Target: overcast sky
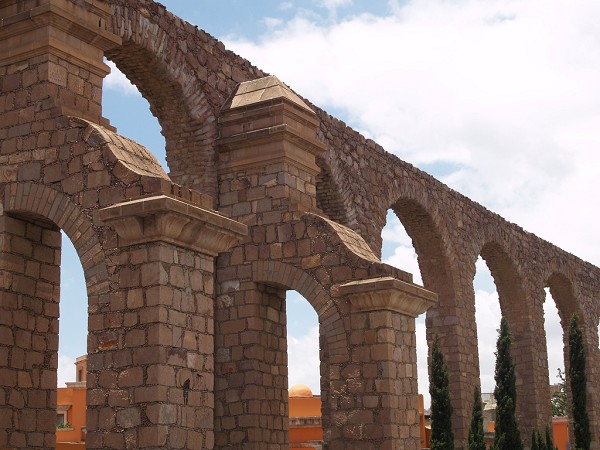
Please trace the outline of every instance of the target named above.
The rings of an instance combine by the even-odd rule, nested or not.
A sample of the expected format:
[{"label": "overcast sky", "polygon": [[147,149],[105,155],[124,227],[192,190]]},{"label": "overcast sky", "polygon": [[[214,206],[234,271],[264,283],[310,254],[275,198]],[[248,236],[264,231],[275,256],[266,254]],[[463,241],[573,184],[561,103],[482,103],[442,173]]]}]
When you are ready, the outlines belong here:
[{"label": "overcast sky", "polygon": [[[600,265],[600,235],[593,231],[597,217],[598,175],[600,120],[600,3],[591,1],[576,2],[424,0],[415,2],[354,0],[255,1],[237,0],[173,0],[163,2],[169,9],[223,41],[227,47],[288,84],[294,90],[399,156],[511,221],[594,264]],[[121,132],[147,145],[164,164],[164,142],[146,104],[116,69],[105,82],[104,113]],[[297,311],[290,326],[290,385],[300,381],[319,391],[316,316],[296,298],[288,300],[288,308]],[[477,318],[486,328],[479,327],[483,392],[493,391],[493,363],[496,334],[490,323],[499,323],[499,309],[496,291],[483,263],[479,263],[476,280]],[[395,217],[390,216],[384,235],[384,260],[420,276],[412,245]],[[561,334],[552,299],[546,302],[551,378],[562,365]],[[425,327],[422,318],[418,324],[419,389],[427,396]],[[67,367],[80,350],[64,350],[62,346],[82,339],[61,339],[61,367]],[[77,278],[76,269],[69,269],[64,281]],[[63,290],[65,298],[75,289],[75,281]]]}]

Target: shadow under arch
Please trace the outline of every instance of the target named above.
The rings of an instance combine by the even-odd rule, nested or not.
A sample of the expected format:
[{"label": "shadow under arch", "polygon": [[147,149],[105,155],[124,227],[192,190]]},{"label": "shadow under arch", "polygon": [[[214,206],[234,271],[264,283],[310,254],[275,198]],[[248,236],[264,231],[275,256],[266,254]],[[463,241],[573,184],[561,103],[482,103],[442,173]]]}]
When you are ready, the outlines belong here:
[{"label": "shadow under arch", "polygon": [[329,157],[316,156],[316,161],[321,171],[316,175],[316,184],[317,206],[332,220],[356,231],[359,232],[356,216],[356,212],[349,202],[350,193],[347,187],[342,188],[343,181],[339,174],[340,170],[337,166],[338,164],[336,160]]},{"label": "shadow under arch", "polygon": [[[525,297],[525,293],[523,288],[522,277],[518,270],[513,258],[507,253],[501,245],[495,242],[487,242],[481,249],[480,254],[486,263],[494,280],[499,297],[502,314],[506,316],[510,324],[511,318],[517,318],[517,310],[526,306]],[[514,333],[517,330],[510,330]]]},{"label": "shadow under arch", "polygon": [[439,306],[447,306],[454,305],[456,301],[453,271],[449,256],[451,252],[449,242],[444,236],[441,225],[436,221],[431,213],[419,202],[413,199],[405,198],[399,198],[391,207],[392,211],[396,214],[411,239],[417,255],[420,270],[425,288],[438,294]]},{"label": "shadow under arch", "polygon": [[563,331],[568,329],[570,319],[574,313],[579,312],[573,285],[567,276],[561,273],[555,272],[548,277],[546,284],[555,303],[558,311]]},{"label": "shadow under arch", "polygon": [[35,223],[45,227],[60,229],[69,237],[78,255],[83,268],[89,302],[96,301],[101,297],[109,294],[109,270],[106,263],[107,259],[91,219],[81,211],[80,207],[66,195],[45,185],[31,182],[14,182],[6,185],[2,200],[5,213],[9,216],[22,221]]},{"label": "shadow under arch", "polygon": [[332,381],[330,376],[331,370],[330,351],[338,347],[348,348],[347,336],[340,312],[326,289],[314,279],[301,270],[289,264],[277,261],[253,262],[252,269],[253,281],[262,284],[275,286],[289,290],[294,290],[301,294],[311,305],[317,313],[319,324],[319,335],[320,373],[322,422],[325,439],[332,434],[330,430],[333,426],[332,412],[335,408],[334,403],[338,401],[335,393],[331,386]]}]

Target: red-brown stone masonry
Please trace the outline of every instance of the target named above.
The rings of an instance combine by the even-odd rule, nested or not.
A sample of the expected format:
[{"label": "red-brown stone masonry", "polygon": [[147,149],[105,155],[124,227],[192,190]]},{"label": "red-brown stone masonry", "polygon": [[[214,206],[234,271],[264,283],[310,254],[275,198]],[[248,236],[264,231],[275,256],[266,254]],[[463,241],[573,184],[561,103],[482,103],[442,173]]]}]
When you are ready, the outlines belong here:
[{"label": "red-brown stone masonry", "polygon": [[167,160],[174,181],[209,194],[216,198],[218,191],[216,175],[216,148],[215,141],[218,136],[216,119],[222,106],[239,82],[263,77],[264,73],[240,57],[226,50],[224,45],[203,31],[168,12],[162,5],[149,0],[113,0],[109,3],[114,12],[111,31],[123,38],[124,45],[107,52],[107,57],[116,63],[117,67],[128,76],[148,101],[153,114],[157,117],[166,140]]},{"label": "red-brown stone masonry", "polygon": [[[30,134],[43,130],[43,121],[63,113],[79,111],[86,117],[98,119],[101,115],[102,78],[97,75],[51,55],[33,57],[26,61],[1,68],[0,72],[2,79],[0,107],[0,126],[7,129],[0,149],[0,153],[8,153],[8,149],[14,148],[18,137],[25,136],[34,139]],[[43,144],[48,135],[43,135],[39,144]]]},{"label": "red-brown stone masonry", "polygon": [[340,450],[357,446],[366,449],[420,449],[420,439],[416,369],[415,319],[390,311],[380,311],[353,313],[349,319],[349,362],[343,365],[339,374],[332,382],[331,388],[339,398],[340,403],[332,418],[336,425],[331,432],[331,443],[329,448]]},{"label": "red-brown stone masonry", "polygon": [[[444,245],[452,263],[473,264],[486,241],[498,241],[499,234],[510,235],[511,245],[519,249],[510,256],[522,262],[533,262],[522,271],[530,279],[536,279],[534,284],[545,283],[549,266],[561,261],[569,261],[572,283],[590,283],[590,292],[598,291],[598,269],[580,261],[514,226],[450,189],[423,172],[387,153],[375,143],[366,139],[316,107],[321,122],[320,137],[328,144],[329,152],[318,163],[325,169],[317,184],[318,206],[331,217],[341,221],[362,235],[377,253],[381,245],[380,231],[385,223],[386,211],[402,197],[418,201],[433,218],[445,239]],[[200,30],[171,15],[160,6],[148,1],[126,2],[113,2],[115,10],[114,29],[131,44],[115,52],[115,59],[145,93],[151,104],[159,105],[169,89],[162,91],[153,86],[143,87],[157,77],[149,77],[147,71],[160,67],[162,85],[176,85],[170,90],[176,94],[178,113],[154,107],[167,137],[168,160],[175,177],[212,192],[214,184],[210,181],[214,168],[210,162],[215,151],[211,138],[215,132],[212,127],[218,110],[237,83],[265,75],[246,61],[226,51],[222,44]],[[473,279],[467,276],[450,287],[455,290],[446,298],[454,300],[454,315],[459,319],[453,328],[469,330],[467,335],[458,339],[464,346],[459,351],[459,361],[477,353],[470,302],[475,301],[466,287]],[[458,383],[454,398],[458,397],[457,414],[466,418],[470,413],[471,392],[478,373],[476,355],[467,368],[464,363],[454,376],[460,378],[462,373],[468,374],[463,383]],[[189,165],[191,143],[177,147],[168,143],[192,134],[181,131],[182,125],[173,125],[174,117],[185,117],[186,111],[203,111],[180,122],[189,128],[196,118],[207,114],[203,127],[195,126],[195,135],[200,138],[202,150],[193,154],[199,161]],[[130,68],[124,63],[140,48],[147,50],[149,56],[141,52]],[[201,87],[188,95],[180,95],[185,85]],[[536,292],[526,286],[527,298],[536,298]],[[591,305],[584,309],[588,315],[598,308]],[[435,328],[428,335],[451,331]],[[159,35],[162,39],[147,39],[151,32]],[[539,387],[536,397],[543,397],[545,388]],[[543,355],[535,349],[528,349],[529,354]],[[450,310],[439,310],[438,315],[445,316]],[[157,51],[153,43],[167,50]],[[542,342],[534,336],[529,341]],[[539,330],[541,324],[536,323],[533,328]],[[596,406],[590,406],[593,417]],[[535,313],[539,321],[540,310]]]},{"label": "red-brown stone masonry", "polygon": [[[417,201],[430,215],[444,237],[444,249],[449,255],[449,266],[458,273],[473,264],[485,244],[489,242],[501,243],[520,269],[527,299],[536,299],[552,274],[563,274],[577,293],[571,306],[559,305],[566,317],[568,311],[581,311],[591,336],[597,335],[600,278],[598,269],[507,222],[410,165],[387,153],[375,143],[366,139],[316,107],[321,123],[321,137],[330,150],[319,163],[328,169],[329,178],[316,186],[333,192],[318,192],[319,207],[331,217],[342,221],[361,234],[376,252],[380,249],[380,231],[384,224],[386,211],[402,197]],[[163,7],[147,0],[131,1],[115,0],[114,26],[129,44],[123,46],[121,58],[113,57],[120,64],[130,56],[138,57],[136,64],[124,71],[141,86],[146,83],[149,87],[142,89],[164,128],[171,169],[178,180],[205,188],[211,195],[217,191],[214,164],[216,128],[214,124],[219,109],[237,82],[257,78],[265,74],[243,59],[225,50],[223,45],[208,35],[166,12]],[[11,123],[10,127],[0,127],[0,156],[10,156],[2,161],[2,175],[12,180],[17,164],[33,161],[21,174],[27,179],[37,174],[36,159],[40,153],[18,154],[18,150],[40,147],[45,155],[59,150],[49,132],[55,124],[45,121],[53,111],[49,102],[41,100],[39,113],[34,107],[35,122],[28,122],[29,91],[20,87],[33,82],[35,70],[22,78],[15,74],[27,68],[1,68],[0,123],[5,120]],[[472,282],[471,274],[459,276],[460,282],[452,286],[454,307],[463,308],[461,301],[471,303],[472,297],[465,287]],[[600,429],[598,398],[594,397],[597,376],[590,376],[590,413],[593,430]],[[589,338],[589,375],[598,373],[598,351]],[[451,312],[459,318],[456,328],[473,326],[469,314]],[[96,202],[97,190],[87,190],[81,194],[90,205]],[[476,353],[476,346],[466,343],[459,358]],[[462,387],[458,397],[469,398],[472,386],[465,383],[466,393]],[[178,106],[161,108],[161,102],[168,97]],[[536,329],[541,329],[539,310],[533,314]],[[593,447],[598,448],[598,438],[594,434]],[[150,86],[150,80],[161,79],[160,83]],[[465,407],[462,415],[468,415],[471,407]],[[179,151],[175,140],[182,142]],[[161,40],[153,38],[163,32]],[[158,86],[170,87],[163,91]]]},{"label": "red-brown stone masonry", "polygon": [[[388,275],[403,279],[406,275],[390,267],[361,259],[348,249],[329,223],[316,215],[307,215],[298,220],[282,222],[288,213],[277,211],[280,221],[252,226],[247,240],[232,251],[219,255],[217,268],[218,290],[216,320],[216,337],[217,347],[216,428],[218,448],[226,447],[243,448],[244,443],[256,445],[250,425],[239,424],[231,415],[246,411],[252,403],[266,407],[248,423],[263,423],[265,427],[278,425],[271,417],[274,403],[280,402],[278,410],[287,410],[287,395],[282,402],[279,397],[286,386],[270,385],[260,378],[261,388],[254,391],[246,391],[241,385],[245,373],[267,373],[268,382],[274,379],[269,371],[286,370],[271,361],[285,361],[286,348],[285,324],[283,287],[302,292],[317,311],[320,324],[321,360],[323,411],[323,423],[327,443],[334,448],[348,448],[349,442],[371,448],[390,436],[390,425],[385,412],[374,416],[368,434],[350,436],[353,421],[364,413],[366,407],[355,402],[362,396],[377,397],[377,404],[388,405],[397,394],[378,387],[381,372],[372,360],[364,361],[364,352],[378,352],[376,343],[356,343],[356,351],[350,341],[352,329],[355,341],[366,332],[360,323],[354,329],[349,305],[344,298],[333,298],[330,291],[335,284],[357,279]],[[365,392],[352,391],[345,369],[351,366],[359,366],[371,371],[371,387]],[[255,340],[262,335],[265,341],[255,345],[256,351],[244,354],[243,335]],[[401,335],[406,347],[415,342],[409,326],[405,326],[406,334]],[[280,430],[271,428],[261,432],[260,437],[278,438]],[[410,352],[396,355],[408,358],[401,363],[415,363],[416,356],[410,359]],[[236,412],[228,409],[228,400],[241,399],[235,404]],[[409,442],[415,434],[405,429],[402,436]],[[340,422],[351,424],[345,434],[340,432]],[[394,344],[388,343],[390,355],[400,344],[400,340]],[[409,410],[416,401],[408,403],[406,415],[417,414]],[[267,443],[277,446],[282,444],[274,440]],[[266,354],[273,358],[265,365]],[[280,320],[279,325],[274,325],[272,320]],[[275,330],[278,334],[268,339]],[[413,391],[416,397],[416,379]],[[261,222],[260,213],[255,221]],[[255,329],[268,332],[255,333]],[[419,443],[418,434],[414,446]],[[394,439],[395,445],[402,441]]]},{"label": "red-brown stone masonry", "polygon": [[25,219],[0,215],[0,406],[0,448],[46,449],[55,446],[56,406],[56,379],[59,321],[60,260],[61,236],[58,228],[46,224],[41,225]]},{"label": "red-brown stone masonry", "polygon": [[113,257],[116,263],[115,277],[120,289],[112,293],[108,304],[102,305],[99,311],[90,315],[89,346],[101,350],[88,355],[88,385],[87,448],[136,448],[213,449],[214,363],[213,258],[163,243],[155,243],[126,247]]}]

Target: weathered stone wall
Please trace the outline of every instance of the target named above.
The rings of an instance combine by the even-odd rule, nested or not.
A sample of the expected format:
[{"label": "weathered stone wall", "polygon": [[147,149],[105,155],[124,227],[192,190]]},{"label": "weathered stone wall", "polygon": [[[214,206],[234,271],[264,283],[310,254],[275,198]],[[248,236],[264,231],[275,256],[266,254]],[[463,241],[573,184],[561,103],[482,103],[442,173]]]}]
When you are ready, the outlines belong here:
[{"label": "weathered stone wall", "polygon": [[[403,161],[314,106],[316,131],[312,164],[291,150],[286,161],[240,168],[225,160],[222,141],[223,107],[241,82],[259,79],[266,75],[209,35],[174,16],[152,0],[72,1],[68,0],[14,1],[0,6],[0,38],[12,52],[0,54],[0,146],[1,298],[0,371],[0,407],[13,413],[0,417],[0,447],[51,448],[53,426],[48,419],[53,403],[51,377],[55,370],[54,311],[33,314],[24,325],[13,299],[44,298],[19,280],[35,278],[39,265],[41,285],[56,286],[56,258],[52,264],[31,252],[40,245],[38,229],[57,237],[59,227],[72,239],[81,259],[88,287],[90,311],[90,446],[212,448],[211,325],[214,318],[216,356],[215,423],[217,445],[260,449],[266,440],[281,449],[286,446],[285,289],[293,288],[304,294],[320,314],[324,427],[332,448],[347,448],[361,439],[370,446],[394,445],[412,446],[414,427],[409,413],[397,416],[385,409],[391,404],[414,410],[414,346],[411,319],[392,309],[367,313],[336,293],[339,284],[385,276],[409,282],[402,273],[378,262],[387,209],[395,211],[413,240],[425,287],[438,294],[439,303],[427,312],[427,341],[438,333],[449,364],[457,446],[465,443],[474,386],[479,383],[473,283],[476,259],[481,255],[489,265],[499,293],[501,307],[514,333],[519,397],[517,411],[524,436],[549,421],[548,374],[543,318],[544,287],[549,286],[565,328],[572,312],[581,312],[587,338],[589,411],[597,450],[600,419],[598,334],[600,270],[508,222]],[[165,175],[153,157],[134,143],[112,133],[101,111],[101,81],[107,70],[100,58],[104,52],[140,89],[163,128],[171,177]],[[206,235],[207,228],[170,228],[167,223],[184,223],[180,215],[227,228],[223,217],[206,212],[212,206],[250,226],[250,235],[240,246],[221,256],[213,293],[210,241],[190,241],[190,234]],[[16,34],[17,12],[33,8],[43,24],[51,3],[60,8],[52,11],[75,25],[68,30],[88,46],[86,51],[70,49],[66,38],[49,53],[23,46],[22,33],[39,33],[33,20]],[[43,339],[15,348],[11,327],[28,336],[45,334]],[[36,434],[24,427],[21,417],[31,417],[30,406],[37,410]],[[340,259],[339,235],[358,242]],[[111,224],[97,222],[97,210],[125,203],[104,216]],[[140,233],[131,217],[138,217],[155,235]],[[143,359],[149,348],[155,348],[160,362]],[[264,125],[281,133],[288,121]],[[387,352],[406,345],[401,358]],[[253,393],[244,397],[244,383],[253,386]],[[173,442],[167,440],[166,427],[173,428]],[[47,372],[43,382],[36,382],[39,370]],[[167,349],[185,348],[186,357]],[[190,374],[202,372],[204,384]],[[388,384],[378,387],[383,371]],[[148,196],[172,199],[142,201]],[[24,403],[31,396],[45,401]],[[216,295],[216,311],[208,306]],[[198,412],[192,421],[188,407]],[[366,348],[359,341],[373,338]]]}]

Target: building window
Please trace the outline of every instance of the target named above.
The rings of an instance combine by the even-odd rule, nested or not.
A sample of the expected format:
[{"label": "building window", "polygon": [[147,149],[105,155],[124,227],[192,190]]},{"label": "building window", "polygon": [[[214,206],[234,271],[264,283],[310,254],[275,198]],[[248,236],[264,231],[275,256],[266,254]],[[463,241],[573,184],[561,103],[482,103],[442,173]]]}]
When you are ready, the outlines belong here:
[{"label": "building window", "polygon": [[71,429],[71,425],[68,421],[68,411],[72,405],[57,405],[57,410],[56,429]]},{"label": "building window", "polygon": [[68,423],[67,418],[67,412],[65,411],[63,412],[57,412],[57,428],[66,428],[66,427]]}]

